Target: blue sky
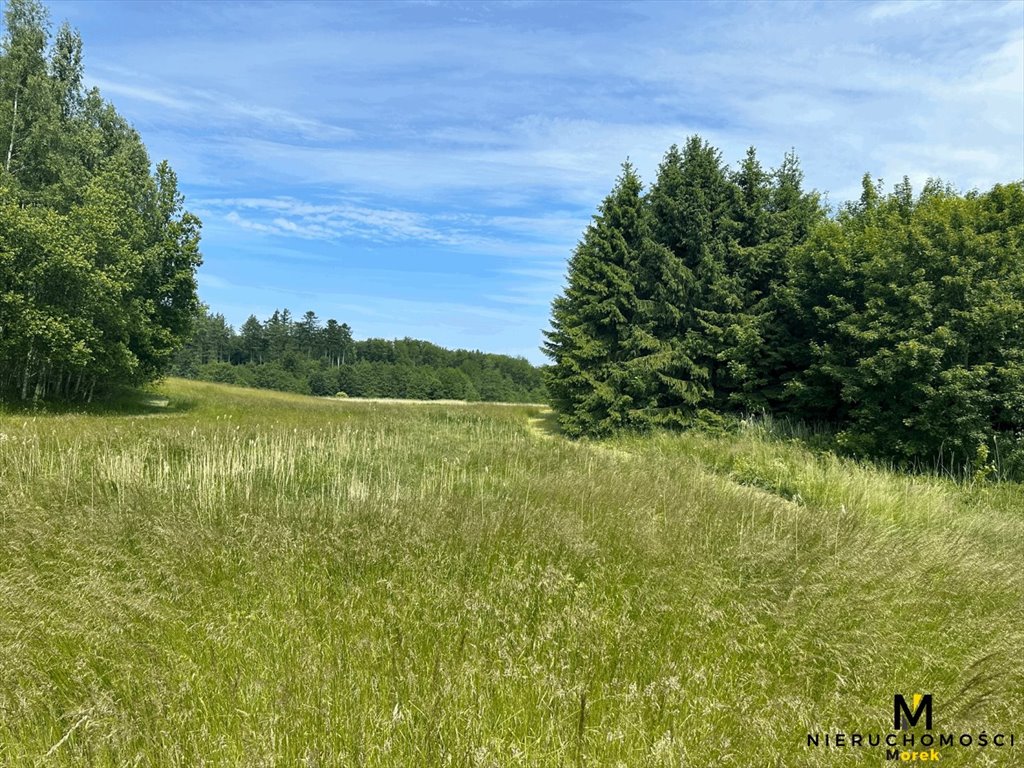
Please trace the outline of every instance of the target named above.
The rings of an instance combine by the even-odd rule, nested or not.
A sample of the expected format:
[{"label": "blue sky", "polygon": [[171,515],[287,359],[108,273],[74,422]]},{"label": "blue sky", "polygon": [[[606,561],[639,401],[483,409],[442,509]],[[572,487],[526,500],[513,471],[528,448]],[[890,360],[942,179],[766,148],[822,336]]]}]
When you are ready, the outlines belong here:
[{"label": "blue sky", "polygon": [[766,165],[775,165],[790,147],[799,154],[808,182],[836,204],[856,195],[865,170],[891,184],[906,174],[917,184],[934,175],[966,190],[1024,177],[1024,2],[926,2],[769,4],[451,2],[384,3],[82,2],[49,2],[53,21],[69,20],[84,35],[87,82],[100,89],[139,130],[154,159],[171,161],[188,204],[204,221],[200,297],[235,325],[285,306],[350,323],[357,338],[412,336],[451,346],[522,355],[536,362],[551,299],[559,292],[571,251],[627,155],[649,182],[666,147],[699,132],[734,162],[753,144]]}]

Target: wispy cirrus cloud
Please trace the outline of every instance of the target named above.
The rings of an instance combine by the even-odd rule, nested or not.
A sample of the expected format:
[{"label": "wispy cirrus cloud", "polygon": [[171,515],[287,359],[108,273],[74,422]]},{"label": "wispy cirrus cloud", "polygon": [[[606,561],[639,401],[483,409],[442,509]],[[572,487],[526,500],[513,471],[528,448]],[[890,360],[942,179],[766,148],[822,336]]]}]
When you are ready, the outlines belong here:
[{"label": "wispy cirrus cloud", "polygon": [[223,129],[244,126],[249,132],[255,127],[281,135],[292,135],[306,140],[329,141],[345,141],[353,139],[358,134],[352,129],[327,123],[279,108],[240,101],[218,92],[204,89],[161,86],[138,82],[138,75],[121,75],[135,82],[96,77],[90,78],[90,85],[98,87],[103,95],[118,102],[135,101],[178,112],[183,120],[202,121],[208,126],[220,125]]},{"label": "wispy cirrus cloud", "polygon": [[884,20],[919,12],[934,10],[943,4],[934,0],[888,0],[890,1],[873,3],[867,9],[866,16],[873,20]]},{"label": "wispy cirrus cloud", "polygon": [[586,220],[559,213],[529,216],[490,216],[446,211],[435,213],[408,210],[375,208],[347,203],[313,203],[288,197],[273,198],[242,198],[202,199],[197,202],[208,216],[220,217],[229,224],[249,231],[286,238],[295,237],[307,240],[338,241],[355,238],[381,243],[411,243],[453,249],[504,258],[522,258],[560,262],[571,243],[564,233],[574,233],[586,226]]}]

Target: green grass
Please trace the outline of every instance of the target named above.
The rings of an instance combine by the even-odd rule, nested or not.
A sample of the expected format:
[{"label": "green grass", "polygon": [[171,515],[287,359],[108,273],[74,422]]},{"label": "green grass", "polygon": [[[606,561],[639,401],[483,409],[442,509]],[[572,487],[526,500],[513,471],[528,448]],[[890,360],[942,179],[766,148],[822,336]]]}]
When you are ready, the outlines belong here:
[{"label": "green grass", "polygon": [[[934,694],[937,730],[1024,734],[1024,489],[905,476],[816,453],[753,428],[726,438],[691,433],[574,444],[553,433],[544,410],[530,406],[379,404],[311,398],[175,380],[119,412],[0,415],[0,766],[864,766],[885,763],[880,750],[806,748],[808,730],[889,732],[893,692]],[[1024,765],[1024,744],[1005,749],[942,749],[944,765]]]}]

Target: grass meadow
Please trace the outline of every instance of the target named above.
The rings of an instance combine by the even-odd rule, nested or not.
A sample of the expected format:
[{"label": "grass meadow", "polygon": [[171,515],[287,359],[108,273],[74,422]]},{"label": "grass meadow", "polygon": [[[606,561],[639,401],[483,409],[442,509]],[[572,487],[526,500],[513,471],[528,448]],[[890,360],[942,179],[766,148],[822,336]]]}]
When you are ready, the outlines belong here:
[{"label": "grass meadow", "polygon": [[875,766],[885,763],[884,749],[806,747],[808,731],[889,733],[894,692],[934,694],[935,732],[1016,733],[1016,748],[942,748],[942,766],[1024,766],[1024,487],[902,475],[811,451],[756,424],[730,437],[693,433],[574,443],[558,436],[542,407],[336,401],[170,380],[145,397],[106,413],[0,414],[0,766],[33,766],[716,766]]}]

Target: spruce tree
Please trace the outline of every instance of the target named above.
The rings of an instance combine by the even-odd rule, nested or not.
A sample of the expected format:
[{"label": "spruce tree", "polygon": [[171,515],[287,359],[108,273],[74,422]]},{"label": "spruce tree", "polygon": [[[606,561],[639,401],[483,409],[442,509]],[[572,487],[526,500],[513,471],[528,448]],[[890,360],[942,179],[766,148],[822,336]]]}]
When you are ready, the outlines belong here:
[{"label": "spruce tree", "polygon": [[656,182],[644,200],[645,226],[636,251],[636,267],[632,272],[637,308],[633,327],[627,338],[626,384],[634,402],[633,422],[638,426],[653,425],[681,425],[691,420],[695,406],[706,399],[708,393],[706,371],[695,364],[685,348],[686,333],[693,325],[693,301],[696,289],[694,273],[672,246],[678,244],[677,233],[674,229],[678,192],[681,184],[681,153],[673,145],[660,166]]},{"label": "spruce tree", "polygon": [[634,327],[637,317],[637,299],[633,278],[646,237],[646,217],[642,197],[642,184],[632,165],[626,162],[614,188],[602,203],[570,260],[566,290],[553,301],[551,330],[545,332],[544,351],[554,362],[546,371],[546,385],[563,428],[569,435],[602,435],[630,423],[630,414],[635,408],[627,379],[626,362],[635,348]]},{"label": "spruce tree", "polygon": [[803,369],[806,338],[799,327],[794,327],[787,273],[787,255],[792,248],[802,243],[825,215],[816,193],[803,191],[803,175],[794,153],[787,153],[780,167],[769,173],[758,162],[754,148],[750,148],[746,156],[732,176],[735,190],[728,269],[736,279],[740,306],[733,315],[730,331],[720,355],[728,369],[721,388],[729,406],[746,410],[776,410],[785,401],[785,385]]},{"label": "spruce tree", "polygon": [[770,208],[772,190],[770,174],[764,170],[757,158],[755,149],[751,146],[736,171],[730,173],[731,191],[731,209],[728,217],[725,271],[732,281],[733,305],[717,356],[723,365],[718,382],[718,403],[724,407],[750,407],[759,405],[765,383],[760,364],[763,353],[766,328],[771,322],[771,311],[767,304],[772,289],[775,253],[769,242],[772,222]]},{"label": "spruce tree", "polygon": [[648,197],[654,235],[658,243],[666,247],[673,255],[672,272],[681,279],[683,291],[669,291],[669,305],[661,311],[678,319],[674,327],[658,328],[657,335],[663,344],[674,349],[675,368],[673,380],[664,382],[663,398],[677,407],[693,408],[711,405],[724,379],[725,368],[720,355],[728,333],[732,315],[741,305],[735,278],[729,274],[726,261],[730,233],[732,190],[719,151],[696,135],[688,139],[682,151],[673,145],[666,155]]}]

